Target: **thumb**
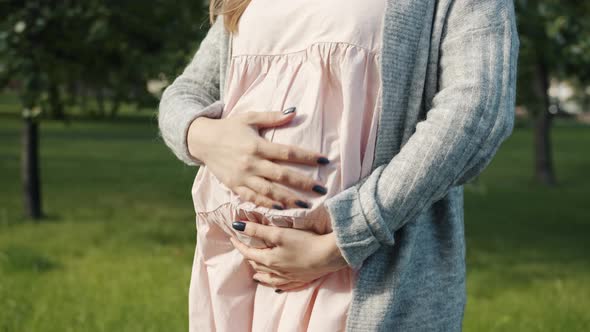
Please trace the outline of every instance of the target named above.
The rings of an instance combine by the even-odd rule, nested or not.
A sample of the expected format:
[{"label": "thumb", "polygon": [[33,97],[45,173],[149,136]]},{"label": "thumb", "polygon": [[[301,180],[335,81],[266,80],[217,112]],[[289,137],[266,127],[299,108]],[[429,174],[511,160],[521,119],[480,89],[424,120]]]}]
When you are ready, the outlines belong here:
[{"label": "thumb", "polygon": [[232,223],[232,227],[248,236],[253,237],[264,240],[265,242],[277,245],[279,244],[279,234],[280,230],[279,227],[265,225],[253,222],[248,222],[236,221]]},{"label": "thumb", "polygon": [[275,127],[283,125],[289,122],[294,118],[296,111],[296,107],[291,107],[281,111],[254,112],[248,112],[244,114],[244,119],[246,124],[251,125],[256,125],[259,129],[264,128]]}]

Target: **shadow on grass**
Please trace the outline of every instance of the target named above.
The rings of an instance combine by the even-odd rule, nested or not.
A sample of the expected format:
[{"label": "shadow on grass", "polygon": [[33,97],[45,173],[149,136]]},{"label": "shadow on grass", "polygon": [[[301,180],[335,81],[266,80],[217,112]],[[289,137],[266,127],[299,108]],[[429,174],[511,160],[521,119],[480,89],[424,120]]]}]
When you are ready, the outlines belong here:
[{"label": "shadow on grass", "polygon": [[11,273],[22,272],[45,273],[62,267],[62,264],[58,261],[47,256],[35,250],[25,246],[9,246],[0,250],[0,265],[5,272]]}]

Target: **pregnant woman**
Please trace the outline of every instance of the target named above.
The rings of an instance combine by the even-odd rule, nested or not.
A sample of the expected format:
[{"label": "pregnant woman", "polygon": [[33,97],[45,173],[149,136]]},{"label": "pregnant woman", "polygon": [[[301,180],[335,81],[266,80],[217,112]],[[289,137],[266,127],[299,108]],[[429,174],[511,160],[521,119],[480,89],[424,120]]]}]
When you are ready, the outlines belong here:
[{"label": "pregnant woman", "polygon": [[185,164],[200,165],[192,190],[198,233],[189,297],[190,331],[460,331],[465,303],[465,245],[463,231],[463,184],[481,172],[512,130],[518,43],[512,1],[343,0],[211,0],[212,26],[189,66],[163,93],[159,113],[160,132],[166,143]]}]

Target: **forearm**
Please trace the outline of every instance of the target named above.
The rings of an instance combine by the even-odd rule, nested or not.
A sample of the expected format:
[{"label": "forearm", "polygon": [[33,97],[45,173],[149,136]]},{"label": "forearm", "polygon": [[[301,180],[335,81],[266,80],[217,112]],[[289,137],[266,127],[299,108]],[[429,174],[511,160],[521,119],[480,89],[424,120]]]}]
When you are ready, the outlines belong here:
[{"label": "forearm", "polygon": [[338,244],[350,266],[357,267],[382,245],[394,245],[394,233],[439,199],[443,198],[451,187],[462,184],[481,172],[489,162],[500,145],[511,133],[513,126],[516,64],[518,47],[518,41],[511,19],[502,24],[490,24],[449,36],[442,44],[440,90],[435,97],[426,119],[416,125],[416,130],[399,152],[390,162],[377,168],[365,180],[327,200],[326,205],[331,216]]},{"label": "forearm", "polygon": [[199,117],[219,118],[223,110],[223,103],[219,101],[214,102],[207,106],[184,103],[181,102],[177,104],[170,105],[168,100],[162,99],[158,119],[161,136],[166,144],[179,159],[188,165],[203,165],[203,161],[190,152],[188,143],[189,131],[194,120]]}]

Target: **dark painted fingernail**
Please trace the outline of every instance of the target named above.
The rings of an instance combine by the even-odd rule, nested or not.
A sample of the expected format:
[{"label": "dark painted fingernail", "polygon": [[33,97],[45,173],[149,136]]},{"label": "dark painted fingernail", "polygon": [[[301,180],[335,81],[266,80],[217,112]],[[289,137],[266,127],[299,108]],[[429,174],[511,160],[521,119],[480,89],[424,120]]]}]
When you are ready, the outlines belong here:
[{"label": "dark painted fingernail", "polygon": [[317,163],[319,164],[323,164],[322,165],[328,164],[330,163],[329,159],[328,159],[324,157],[320,157],[317,159]]},{"label": "dark painted fingernail", "polygon": [[296,111],[296,107],[292,107],[285,109],[283,112],[284,115],[287,115]]},{"label": "dark painted fingernail", "polygon": [[305,202],[300,200],[296,200],[295,203],[298,206],[304,208],[309,208],[309,207],[308,203]]},{"label": "dark painted fingernail", "polygon": [[276,288],[275,293],[281,293],[284,291],[281,289],[277,289]]},{"label": "dark painted fingernail", "polygon": [[285,210],[284,209],[281,205],[275,204],[272,205],[273,209],[281,210]]},{"label": "dark painted fingernail", "polygon": [[236,221],[232,223],[232,227],[237,230],[240,231],[244,231],[246,224],[243,222],[240,221]]},{"label": "dark painted fingernail", "polygon": [[314,185],[312,189],[314,191],[318,193],[323,195],[327,193],[327,189],[324,187],[320,185]]}]

